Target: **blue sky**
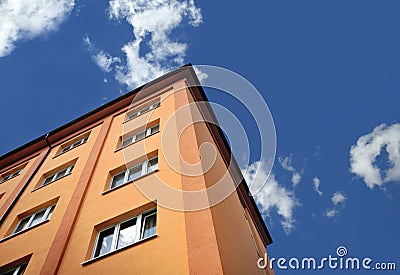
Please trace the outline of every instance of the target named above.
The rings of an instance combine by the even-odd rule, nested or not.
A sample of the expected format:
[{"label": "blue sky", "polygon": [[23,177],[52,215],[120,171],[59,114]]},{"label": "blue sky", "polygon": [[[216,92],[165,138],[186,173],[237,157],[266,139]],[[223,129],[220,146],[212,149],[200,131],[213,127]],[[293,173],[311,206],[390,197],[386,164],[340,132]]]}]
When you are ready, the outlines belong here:
[{"label": "blue sky", "polygon": [[[140,4],[137,0],[125,1],[137,4],[135,13],[118,1],[102,1],[46,0],[38,1],[6,0],[0,4],[0,85],[1,96],[0,122],[3,127],[0,145],[1,155],[101,105],[169,69],[188,63],[220,66],[238,73],[251,82],[263,96],[274,118],[277,136],[277,157],[267,185],[272,187],[259,193],[256,198],[274,241],[269,250],[272,257],[325,257],[335,255],[337,246],[345,246],[352,257],[370,257],[375,261],[400,263],[399,213],[400,203],[400,108],[400,35],[400,2],[393,0],[314,1],[304,0],[235,2],[231,1],[187,1],[169,0]],[[277,270],[277,274],[308,274],[313,271]],[[208,97],[217,102],[224,102],[219,95],[208,91]],[[250,166],[264,168],[259,159],[251,159]],[[324,270],[325,273],[361,273],[356,271]],[[396,271],[380,272],[391,274]]]}]

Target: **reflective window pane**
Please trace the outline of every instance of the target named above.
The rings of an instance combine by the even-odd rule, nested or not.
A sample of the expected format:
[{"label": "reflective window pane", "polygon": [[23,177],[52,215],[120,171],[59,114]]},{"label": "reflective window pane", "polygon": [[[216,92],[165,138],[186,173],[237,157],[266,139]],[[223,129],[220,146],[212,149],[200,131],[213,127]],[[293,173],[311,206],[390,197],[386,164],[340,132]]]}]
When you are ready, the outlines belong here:
[{"label": "reflective window pane", "polygon": [[158,169],[158,157],[151,159],[148,161],[148,168],[147,173],[148,173],[152,172]]},{"label": "reflective window pane", "polygon": [[29,216],[21,220],[16,229],[15,228],[15,233],[23,230],[27,228],[29,220],[31,216]]},{"label": "reflective window pane", "polygon": [[63,153],[69,150],[70,150],[70,146],[66,146],[68,147],[64,147],[61,152]]},{"label": "reflective window pane", "polygon": [[150,110],[150,106],[143,108],[140,112],[140,114],[142,114]]},{"label": "reflective window pane", "polygon": [[118,174],[113,177],[111,185],[111,188],[116,187],[124,183],[125,171],[123,172]]},{"label": "reflective window pane", "polygon": [[3,275],[20,275],[24,274],[25,270],[27,266],[27,263],[22,264],[24,265],[19,266],[8,271],[4,273],[0,273]]},{"label": "reflective window pane", "polygon": [[11,270],[10,270],[4,273],[1,274],[3,275],[14,275],[14,271],[15,273],[17,269],[13,269]]},{"label": "reflective window pane", "polygon": [[129,170],[129,180],[133,180],[141,176],[142,174],[142,165],[141,165],[134,167]]},{"label": "reflective window pane", "polygon": [[122,141],[121,146],[122,147],[124,147],[132,143],[132,137],[128,138]]},{"label": "reflective window pane", "polygon": [[156,213],[150,213],[152,214],[147,214],[144,218],[142,235],[142,239],[145,238],[152,236],[156,234]]},{"label": "reflective window pane", "polygon": [[115,227],[111,227],[111,228],[105,230],[101,232],[100,232],[96,249],[94,257],[95,256],[96,257],[102,255],[111,251],[112,247],[111,248]]},{"label": "reflective window pane", "polygon": [[121,248],[133,243],[135,241],[136,229],[136,218],[125,222],[121,224],[118,238],[117,249]]},{"label": "reflective window pane", "polygon": [[138,112],[134,112],[134,113],[129,114],[128,119],[129,120],[134,118],[138,116],[140,114]]},{"label": "reflective window pane", "polygon": [[68,168],[64,169],[57,173],[57,174],[54,180],[56,180],[66,175],[67,169]]},{"label": "reflective window pane", "polygon": [[46,209],[43,210],[34,214],[34,217],[30,225],[28,226],[31,227],[41,222],[45,214],[46,210]]},{"label": "reflective window pane", "polygon": [[18,271],[15,275],[23,275],[27,266],[27,264],[22,264],[24,265],[21,265]]},{"label": "reflective window pane", "polygon": [[74,143],[73,143],[71,147],[74,148],[81,144],[82,140],[80,140],[78,141]]},{"label": "reflective window pane", "polygon": [[46,185],[52,182],[53,176],[53,175],[49,177],[45,179],[45,180],[42,185]]},{"label": "reflective window pane", "polygon": [[151,134],[153,134],[159,132],[159,125],[155,125],[157,126],[153,126],[151,129]]},{"label": "reflective window pane", "polygon": [[46,218],[46,220],[49,220],[52,214],[55,207],[54,205],[53,205],[50,210]]},{"label": "reflective window pane", "polygon": [[136,137],[135,141],[138,141],[145,138],[145,132],[141,132],[137,134],[136,133]]}]

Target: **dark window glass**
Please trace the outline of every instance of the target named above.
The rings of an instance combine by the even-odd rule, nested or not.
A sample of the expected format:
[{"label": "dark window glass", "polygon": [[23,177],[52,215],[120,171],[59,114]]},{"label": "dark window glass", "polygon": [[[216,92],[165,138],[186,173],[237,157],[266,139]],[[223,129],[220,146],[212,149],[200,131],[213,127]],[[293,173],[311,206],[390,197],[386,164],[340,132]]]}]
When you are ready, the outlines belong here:
[{"label": "dark window glass", "polygon": [[34,214],[34,217],[30,225],[28,226],[31,227],[41,222],[44,216],[47,209],[45,209],[41,211]]},{"label": "dark window glass", "polygon": [[111,227],[111,228],[105,230],[101,232],[100,232],[98,241],[94,257],[100,256],[107,253],[111,251],[111,248],[115,227]]},{"label": "dark window glass", "polygon": [[135,141],[137,141],[141,140],[145,138],[145,132],[141,132],[137,134],[136,135]]},{"label": "dark window glass", "polygon": [[144,217],[143,227],[142,238],[146,238],[152,236],[156,234],[156,213],[152,213],[147,215]]},{"label": "dark window glass", "polygon": [[152,172],[158,169],[158,157],[151,159],[148,161],[148,168],[147,173],[148,173]]},{"label": "dark window glass", "polygon": [[157,125],[151,128],[151,134],[157,133],[159,130],[159,125]]},{"label": "dark window glass", "polygon": [[29,216],[27,217],[22,219],[15,230],[15,233],[23,230],[27,228],[28,223],[31,216]]},{"label": "dark window glass", "polygon": [[113,177],[112,181],[111,188],[116,187],[124,183],[125,171],[123,172],[118,174]]}]

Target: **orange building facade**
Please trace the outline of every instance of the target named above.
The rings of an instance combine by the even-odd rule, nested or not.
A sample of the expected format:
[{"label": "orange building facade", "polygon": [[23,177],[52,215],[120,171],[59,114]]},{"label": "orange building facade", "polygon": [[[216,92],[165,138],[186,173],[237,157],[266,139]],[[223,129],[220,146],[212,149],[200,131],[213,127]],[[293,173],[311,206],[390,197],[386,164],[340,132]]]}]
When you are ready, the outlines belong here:
[{"label": "orange building facade", "polygon": [[[220,129],[207,121],[214,120],[214,114],[207,104],[196,105],[207,100],[192,67],[188,65],[171,72],[84,115],[0,157],[0,274],[236,274],[274,274],[273,270],[259,268],[256,261],[266,253],[265,247],[272,242],[271,238],[237,165],[230,153],[228,144]],[[201,155],[201,146],[206,143],[217,149],[210,168],[203,164],[208,155]],[[194,106],[184,115],[185,119],[173,116],[177,111],[189,105]],[[194,173],[183,173],[175,167],[189,167]],[[223,179],[223,183],[217,191],[210,191]],[[225,190],[233,190],[220,199]],[[198,121],[197,116],[205,117],[205,121]]]}]

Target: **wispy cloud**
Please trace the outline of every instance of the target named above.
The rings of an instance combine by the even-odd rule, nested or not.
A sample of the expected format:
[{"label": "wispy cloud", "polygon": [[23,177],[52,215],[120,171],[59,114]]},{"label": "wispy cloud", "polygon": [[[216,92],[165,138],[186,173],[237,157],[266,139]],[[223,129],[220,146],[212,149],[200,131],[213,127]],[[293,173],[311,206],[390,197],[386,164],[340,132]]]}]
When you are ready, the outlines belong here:
[{"label": "wispy cloud", "polygon": [[74,0],[5,0],[0,2],[0,57],[9,55],[15,48],[18,41],[30,40],[47,33],[51,31],[57,30],[58,27],[72,11],[75,4]]},{"label": "wispy cloud", "polygon": [[258,187],[265,183],[263,187],[254,197],[263,215],[269,217],[272,211],[276,211],[282,218],[280,222],[285,232],[289,234],[294,227],[294,210],[299,204],[293,192],[287,189],[277,181],[273,174],[268,175],[267,165],[262,161],[256,161],[249,166],[242,170],[242,172],[246,181],[249,185],[256,184]]},{"label": "wispy cloud", "polygon": [[333,208],[329,209],[326,210],[324,214],[325,217],[332,218],[334,217],[341,212],[339,211],[342,210],[345,206],[345,202],[347,198],[345,196],[341,191],[337,191],[332,195],[331,200],[333,204]]},{"label": "wispy cloud", "polygon": [[292,176],[291,180],[294,187],[295,186],[301,181],[303,171],[297,171],[293,166],[293,155],[291,154],[290,156],[284,157],[279,157],[278,160],[284,170],[291,172]]},{"label": "wispy cloud", "polygon": [[[90,38],[86,35],[83,40],[84,44],[88,47],[89,52],[92,54],[92,58],[94,61],[100,68],[103,72],[107,73],[111,72],[111,66],[115,63],[119,63],[122,61],[117,57],[113,57],[109,54],[101,50],[96,49],[95,45],[91,42]],[[103,80],[104,83],[104,79],[107,79],[105,77]]]},{"label": "wispy cloud", "polygon": [[[194,0],[162,0],[154,1],[132,0],[110,0],[108,10],[109,18],[113,20],[125,21],[131,25],[133,30],[133,40],[123,45],[121,49],[125,57],[113,57],[101,49],[93,58],[103,71],[113,73],[117,81],[131,88],[141,85],[161,75],[175,67],[183,64],[187,48],[187,44],[181,42],[173,41],[171,37],[171,32],[185,22],[195,27],[202,23],[202,19],[201,10],[195,6]],[[144,49],[149,49],[144,53]]]},{"label": "wispy cloud", "polygon": [[[396,123],[391,125],[382,124],[378,126],[370,133],[361,137],[357,140],[357,144],[352,146],[350,152],[350,162],[351,166],[350,171],[355,174],[361,177],[369,188],[372,189],[376,186],[382,187],[384,183],[392,181],[400,181],[400,124]],[[385,148],[388,155],[388,163],[391,167],[385,170],[377,166],[375,163],[376,158],[380,155],[383,148]]]},{"label": "wispy cloud", "polygon": [[321,196],[323,195],[322,190],[321,192],[319,188],[320,186],[320,179],[318,177],[314,177],[313,179],[313,183],[315,192],[317,192],[317,194]]}]

